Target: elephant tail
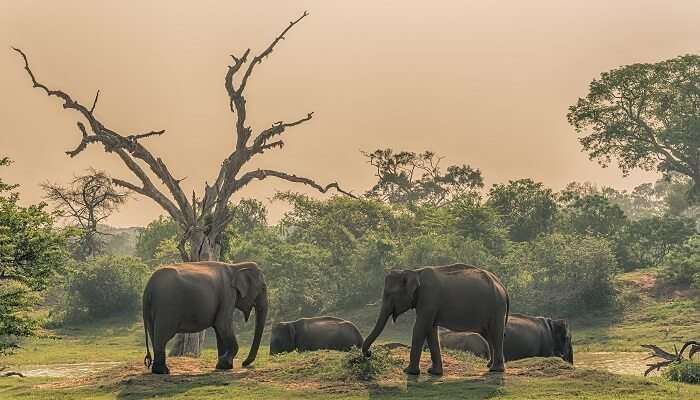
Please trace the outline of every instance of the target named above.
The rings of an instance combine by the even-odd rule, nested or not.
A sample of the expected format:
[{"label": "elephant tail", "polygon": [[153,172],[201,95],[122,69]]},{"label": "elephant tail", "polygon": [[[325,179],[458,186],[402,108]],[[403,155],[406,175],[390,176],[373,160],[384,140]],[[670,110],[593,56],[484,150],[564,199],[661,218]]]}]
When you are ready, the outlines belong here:
[{"label": "elephant tail", "polygon": [[144,296],[143,307],[143,316],[145,339],[146,350],[147,352],[144,358],[144,364],[146,368],[150,368],[152,364],[152,357],[150,351],[148,341],[149,343],[149,327],[152,331],[153,325],[151,319],[147,310],[150,309],[150,305],[148,301],[147,296]]}]

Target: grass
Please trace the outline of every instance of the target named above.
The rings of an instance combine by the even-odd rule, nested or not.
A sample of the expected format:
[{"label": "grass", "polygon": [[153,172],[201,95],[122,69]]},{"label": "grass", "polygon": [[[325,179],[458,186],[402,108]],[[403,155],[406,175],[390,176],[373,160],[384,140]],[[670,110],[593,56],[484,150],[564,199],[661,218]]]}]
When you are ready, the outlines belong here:
[{"label": "grass", "polygon": [[616,310],[601,314],[576,319],[572,321],[574,345],[578,351],[643,351],[640,344],[655,344],[672,351],[673,346],[690,339],[697,338],[700,331],[700,314],[698,314],[698,297],[695,293],[674,288],[665,288],[656,286],[654,279],[655,270],[645,270],[622,274],[618,279],[617,285],[620,295],[621,303]]},{"label": "grass", "polygon": [[[421,367],[423,374],[417,378],[404,376],[402,369],[407,363],[408,351],[400,348],[385,352],[373,347],[373,359],[365,360],[358,352],[346,353],[326,351],[269,356],[267,346],[263,344],[253,368],[241,369],[237,366],[249,349],[243,344],[234,371],[214,372],[215,348],[212,334],[201,359],[168,359],[173,375],[158,376],[148,373],[141,363],[145,352],[142,323],[133,320],[113,319],[89,325],[72,326],[46,332],[46,336],[23,341],[21,351],[2,359],[2,363],[26,370],[30,365],[114,361],[121,363],[85,378],[0,378],[0,399],[126,399],[165,398],[230,399],[290,398],[311,399],[402,399],[421,398],[516,399],[656,399],[660,398],[689,399],[700,398],[700,386],[668,381],[660,377],[646,378],[639,376],[619,375],[592,369],[573,368],[557,359],[531,359],[508,363],[507,374],[488,374],[484,361],[461,352],[444,351],[445,376],[438,378],[428,376],[429,355],[423,354]],[[640,343],[653,343],[668,348],[700,332],[697,305],[687,293],[657,289],[652,283],[650,270],[621,275],[618,283],[624,303],[613,312],[572,320],[576,351],[641,351]],[[380,341],[409,343],[412,315],[405,315],[395,324],[389,324]],[[372,327],[377,310],[362,309],[339,312],[339,316],[355,321],[365,335]],[[238,336],[242,344],[250,342],[249,330]]]}]

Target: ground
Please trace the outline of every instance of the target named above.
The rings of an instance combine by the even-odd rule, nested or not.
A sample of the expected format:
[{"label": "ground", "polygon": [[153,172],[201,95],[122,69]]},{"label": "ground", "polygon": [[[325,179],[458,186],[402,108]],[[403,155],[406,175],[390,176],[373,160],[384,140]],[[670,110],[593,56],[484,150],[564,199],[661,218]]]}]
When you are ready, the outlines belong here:
[{"label": "ground", "polygon": [[[386,361],[367,381],[362,369],[347,367],[363,359],[356,354],[330,352],[294,353],[271,357],[266,346],[262,348],[252,368],[240,369],[240,361],[249,349],[242,347],[234,371],[214,372],[215,350],[211,342],[201,359],[170,358],[171,376],[157,376],[149,373],[141,363],[144,355],[143,328],[139,321],[111,320],[92,325],[67,327],[46,333],[46,337],[29,339],[22,343],[23,348],[14,355],[0,359],[13,370],[27,373],[27,378],[9,377],[0,379],[0,399],[115,399],[176,398],[219,399],[299,398],[308,399],[456,398],[479,399],[663,399],[700,399],[700,386],[672,383],[657,375],[647,378],[642,377],[645,355],[639,345],[645,343],[659,344],[668,349],[685,339],[696,338],[700,330],[695,293],[668,288],[661,288],[655,283],[653,270],[623,274],[618,282],[621,304],[613,311],[598,315],[581,317],[572,321],[576,359],[575,368],[557,359],[533,359],[507,363],[507,374],[489,374],[482,361],[464,354],[451,352],[444,355],[445,376],[436,378],[426,375],[430,356],[424,353],[421,367],[424,373],[416,378],[406,376],[401,371],[408,358],[406,349],[374,352],[372,362]],[[411,317],[407,316],[394,325],[390,324],[379,340],[409,342]],[[377,310],[338,313],[356,322],[364,333],[369,332]],[[242,343],[249,342],[249,332],[239,335]]]}]

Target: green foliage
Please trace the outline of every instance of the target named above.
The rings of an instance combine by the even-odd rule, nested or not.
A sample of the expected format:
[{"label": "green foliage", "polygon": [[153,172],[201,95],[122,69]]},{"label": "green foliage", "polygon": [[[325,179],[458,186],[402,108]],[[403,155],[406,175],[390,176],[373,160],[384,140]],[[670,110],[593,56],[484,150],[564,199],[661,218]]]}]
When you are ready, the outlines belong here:
[{"label": "green foliage", "polygon": [[694,384],[700,384],[700,363],[690,360],[685,360],[680,362],[671,364],[663,373],[664,377],[672,381]]},{"label": "green foliage", "polygon": [[625,174],[635,168],[650,170],[655,168],[665,174],[676,172],[695,180],[689,194],[696,198],[700,193],[700,170],[694,160],[700,159],[700,137],[697,133],[700,125],[700,55],[686,55],[656,63],[627,65],[601,74],[600,78],[591,82],[588,95],[569,108],[568,119],[578,132],[586,132],[579,140],[591,159],[596,159],[603,165],[610,164],[614,159]]},{"label": "green foliage", "polygon": [[102,256],[74,264],[66,280],[66,298],[57,311],[64,314],[65,321],[70,322],[85,320],[95,320],[115,316],[125,315],[130,316],[135,314],[140,308],[143,289],[150,272],[148,266],[135,257],[126,257]]},{"label": "green foliage", "polygon": [[355,381],[368,381],[375,380],[385,374],[393,371],[397,369],[401,366],[402,362],[396,358],[392,356],[389,350],[381,346],[375,346],[370,357],[365,357],[359,348],[354,348],[347,352],[342,361],[342,367],[346,372],[346,380]]},{"label": "green foliage", "polygon": [[596,237],[556,233],[548,235],[543,235],[531,242],[514,245],[494,270],[507,286],[514,310],[538,314],[562,316],[604,308],[612,303],[615,295],[613,281],[617,266],[610,241]]},{"label": "green foliage", "polygon": [[628,271],[634,269],[657,265],[673,250],[679,247],[696,232],[694,220],[684,217],[665,216],[645,218],[630,222],[621,230],[618,236],[617,253],[621,266]]},{"label": "green foliage", "polygon": [[673,251],[664,259],[663,264],[664,268],[660,272],[661,278],[668,283],[675,284],[689,285],[694,283],[700,273],[700,235],[695,235],[681,246]]},{"label": "green foliage", "polygon": [[378,181],[366,194],[370,198],[378,199],[391,203],[410,205],[428,205],[439,206],[448,203],[453,199],[468,193],[472,193],[483,186],[483,179],[480,171],[467,165],[450,165],[444,174],[439,165],[442,158],[429,150],[419,154],[405,151],[394,153],[392,149],[380,149],[370,153],[363,153],[371,165],[376,168]]},{"label": "green foliage", "polygon": [[487,205],[493,208],[501,217],[503,222],[509,228],[511,240],[518,242],[532,240],[542,233],[546,233],[550,231],[554,223],[557,210],[557,204],[552,190],[544,187],[543,183],[537,183],[529,179],[520,179],[522,180],[511,181],[507,184],[495,184],[490,190]]},{"label": "green foliage", "polygon": [[[35,304],[36,294],[45,290],[53,278],[63,270],[63,266],[68,256],[67,241],[74,236],[75,232],[70,230],[61,230],[54,226],[54,218],[44,210],[47,204],[42,203],[23,208],[18,203],[18,195],[13,193],[5,194],[18,186],[6,184],[0,179],[0,354],[12,349],[14,345],[14,337],[31,336],[36,328],[36,322],[27,314]],[[1,158],[0,167],[10,163],[7,158]]]},{"label": "green foliage", "polygon": [[607,198],[600,194],[586,194],[582,195],[578,193],[569,191],[565,191],[560,194],[560,201],[564,204],[562,212],[562,219],[565,226],[574,233],[583,234],[591,234],[609,238],[616,234],[626,223],[627,219],[622,209],[618,206],[610,202]]},{"label": "green foliage", "polygon": [[136,255],[148,264],[153,266],[158,265],[158,261],[156,257],[156,253],[162,241],[169,239],[175,242],[179,231],[177,224],[172,218],[159,216],[159,218],[149,223],[139,234],[136,245]]}]

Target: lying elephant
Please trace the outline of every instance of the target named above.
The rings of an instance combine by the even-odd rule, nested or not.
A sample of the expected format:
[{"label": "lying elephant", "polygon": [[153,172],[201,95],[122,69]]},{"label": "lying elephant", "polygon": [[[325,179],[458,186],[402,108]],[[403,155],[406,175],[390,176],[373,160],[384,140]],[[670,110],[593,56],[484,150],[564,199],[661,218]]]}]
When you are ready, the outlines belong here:
[{"label": "lying elephant", "polygon": [[311,351],[324,349],[333,350],[348,351],[354,346],[360,348],[363,340],[358,328],[351,322],[338,318],[327,316],[304,318],[293,321],[276,323],[272,328],[270,343],[270,355],[294,351]]},{"label": "lying elephant", "polygon": [[[247,322],[253,306],[256,314],[254,337],[249,354],[242,366],[247,366],[255,360],[262,335],[268,309],[267,289],[263,274],[255,263],[250,262],[235,264],[228,264],[216,262],[192,262],[165,266],[155,271],[146,284],[143,297],[143,315],[147,354],[144,361],[147,367],[152,367],[152,373],[163,374],[169,373],[165,358],[165,348],[168,341],[177,333],[192,333],[201,331],[212,326],[216,334],[218,354],[217,369],[232,369],[233,360],[239,349],[233,329],[234,309],[241,309]],[[152,360],[148,344],[149,338],[153,346],[155,356]]]},{"label": "lying elephant", "polygon": [[[566,320],[530,316],[513,313],[509,317],[506,327],[506,333],[504,341],[504,358],[509,361],[532,357],[560,357],[573,365],[573,351],[570,332]],[[476,355],[485,358],[489,357],[489,345],[480,335],[469,332],[441,332],[440,337],[441,344],[446,348],[472,352]]]},{"label": "lying elephant", "polygon": [[493,351],[491,356],[490,371],[500,372],[505,370],[503,351],[503,336],[509,309],[509,298],[505,288],[497,277],[489,272],[475,267],[461,264],[438,267],[426,267],[414,270],[390,271],[385,278],[381,309],[375,327],[363,343],[362,350],[368,356],[370,347],[383,330],[390,316],[395,320],[401,314],[412,308],[416,308],[416,319],[413,330],[409,365],[404,371],[409,374],[420,374],[419,365],[423,344],[426,339],[431,353],[432,367],[427,371],[431,374],[441,375],[443,371],[440,347],[437,330],[440,325],[452,330],[477,332],[486,338]]}]

